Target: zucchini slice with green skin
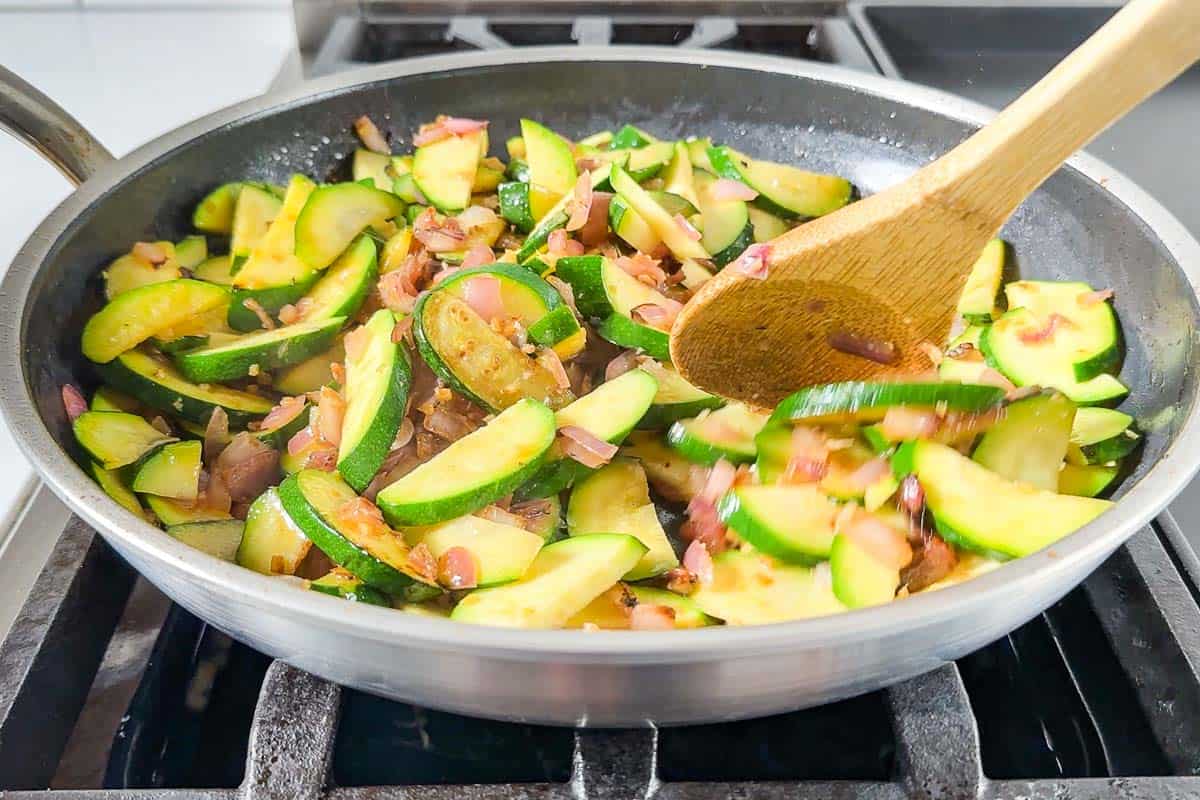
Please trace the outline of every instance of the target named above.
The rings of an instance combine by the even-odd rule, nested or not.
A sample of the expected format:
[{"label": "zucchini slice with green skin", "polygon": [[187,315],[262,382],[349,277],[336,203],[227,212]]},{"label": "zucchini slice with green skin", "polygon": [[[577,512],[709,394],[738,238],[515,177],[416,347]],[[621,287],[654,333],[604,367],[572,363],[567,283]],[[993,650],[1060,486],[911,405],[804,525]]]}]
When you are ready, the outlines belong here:
[{"label": "zucchini slice with green skin", "polygon": [[1134,451],[1141,444],[1141,437],[1133,428],[1128,428],[1120,434],[1111,438],[1085,446],[1080,448],[1088,464],[1104,464],[1119,460]]},{"label": "zucchini slice with green skin", "polygon": [[577,176],[575,161],[571,146],[564,138],[543,125],[530,119],[521,119],[520,124],[526,153],[525,158],[529,166],[531,182],[559,195],[567,194],[572,192]]},{"label": "zucchini slice with green skin", "polygon": [[503,411],[485,426],[465,436],[381,491],[376,500],[390,524],[398,526],[428,525],[469,514],[510,493],[533,475],[541,464],[555,438],[555,416],[548,407],[534,400],[523,399]]},{"label": "zucchini slice with green skin", "polygon": [[279,215],[283,206],[282,198],[263,187],[257,185],[243,184],[237,195],[229,232],[231,237],[230,250],[232,269],[235,273],[242,267],[260,241],[267,233],[273,220]]},{"label": "zucchini slice with green skin", "polygon": [[186,269],[193,270],[208,258],[207,242],[204,236],[192,235],[186,237],[175,245],[175,258],[179,266]]},{"label": "zucchini slice with green skin", "polygon": [[572,309],[565,304],[558,306],[528,327],[527,334],[530,341],[543,346],[552,347],[562,360],[579,353],[586,345],[586,334],[581,327]]},{"label": "zucchini slice with green skin", "polygon": [[146,405],[200,425],[206,425],[214,408],[221,407],[226,411],[231,427],[244,428],[249,422],[260,419],[268,413],[274,404],[270,399],[251,393],[218,385],[201,386],[187,380],[167,361],[140,351],[128,351],[99,369],[106,382],[136,398]]},{"label": "zucchini slice with green skin", "polygon": [[686,258],[706,259],[710,256],[701,243],[689,237],[665,208],[661,205],[624,170],[619,166],[613,165],[610,177],[614,190],[656,233],[676,257],[682,260]]},{"label": "zucchini slice with green skin", "polygon": [[536,224],[530,201],[530,187],[529,182],[517,181],[503,183],[498,186],[499,211],[502,218],[511,223],[522,233],[528,233],[533,230]]},{"label": "zucchini slice with green skin", "polygon": [[1064,464],[1058,478],[1057,493],[1085,497],[1095,497],[1104,491],[1116,478],[1120,470],[1119,465],[1077,465],[1069,464]]},{"label": "zucchini slice with green skin", "polygon": [[387,456],[404,417],[411,381],[411,368],[406,350],[398,343],[391,341],[396,319],[390,310],[380,308],[360,330],[349,335],[361,338],[357,352],[347,354],[345,366],[346,384],[344,392],[346,407],[338,456],[337,469],[349,485],[361,493],[369,484]]},{"label": "zucchini slice with green skin", "polygon": [[767,423],[769,414],[756,411],[741,403],[731,403],[722,407],[694,418],[674,422],[667,433],[667,442],[689,460],[699,464],[712,465],[722,458],[735,464],[752,462],[757,452],[755,438]]},{"label": "zucchini slice with green skin", "polygon": [[1055,313],[1067,322],[1057,325],[1045,342],[1043,349],[1052,349],[1056,355],[1071,363],[1075,381],[1084,382],[1104,373],[1115,371],[1120,362],[1120,330],[1110,300],[1080,302],[1094,293],[1088,283],[1021,280],[1005,284],[1005,294],[1009,309],[1025,308],[1043,325],[1050,324]]},{"label": "zucchini slice with green skin", "polygon": [[352,160],[352,180],[356,183],[369,180],[374,188],[386,191],[390,191],[393,179],[388,173],[392,160],[391,155],[376,152],[362,148],[356,148]]},{"label": "zucchini slice with green skin", "polygon": [[74,436],[81,446],[104,469],[115,470],[138,462],[164,445],[178,440],[174,437],[164,434],[152,426],[143,417],[122,412],[87,411],[76,418],[72,425]]},{"label": "zucchini slice with green skin", "polygon": [[[515,256],[517,263],[523,264],[533,256],[547,243],[549,236],[553,231],[563,227],[569,219],[567,208],[573,197],[573,192],[564,195],[540,218],[535,215],[538,221]],[[613,165],[605,164],[592,172],[592,185],[594,189],[609,179]],[[533,201],[532,194],[530,200],[532,205]]]},{"label": "zucchini slice with green skin", "polygon": [[972,456],[973,460],[1002,477],[1051,492],[1057,491],[1060,470],[1066,453],[1076,411],[1075,404],[1058,392],[1050,391],[1008,404],[1004,417],[984,433]]},{"label": "zucchini slice with green skin", "polygon": [[301,322],[267,331],[245,334],[228,343],[177,353],[175,359],[180,371],[189,379],[198,383],[211,383],[236,379],[253,374],[256,368],[264,371],[296,363],[327,350],[345,322],[344,316]]},{"label": "zucchini slice with green skin", "polygon": [[195,502],[199,492],[202,442],[195,440],[171,443],[162,447],[142,462],[132,484],[132,489],[137,493],[152,494],[187,502]]},{"label": "zucchini slice with green skin", "polygon": [[233,563],[243,535],[243,524],[240,520],[230,519],[228,520],[205,521],[171,525],[166,530],[168,535],[200,551],[224,561]]},{"label": "zucchini slice with green skin", "polygon": [[689,629],[719,624],[719,621],[706,614],[688,598],[674,592],[647,586],[627,585],[622,583],[603,593],[570,619],[563,627],[576,629],[593,626],[608,630],[625,630],[630,628],[630,613],[633,605],[658,605],[670,608],[674,614],[674,628],[679,629]]},{"label": "zucchini slice with green skin", "polygon": [[925,492],[926,503],[943,538],[958,546],[1004,559],[1028,555],[1050,545],[1090,522],[1113,505],[1109,501],[1058,494],[1006,480],[947,446],[928,441],[916,441],[911,452],[913,469]]},{"label": "zucchini slice with green skin", "polygon": [[123,481],[118,471],[108,470],[95,462],[89,462],[87,470],[108,496],[124,508],[137,516],[145,518],[145,511],[136,495]]},{"label": "zucchini slice with green skin", "polygon": [[839,176],[809,172],[785,164],[755,160],[726,146],[709,148],[707,155],[718,176],[740,181],[754,189],[759,195],[753,202],[768,212],[787,219],[820,217],[847,205],[853,197],[853,184]]},{"label": "zucchini slice with green skin", "polygon": [[659,495],[672,502],[687,503],[702,490],[705,480],[703,474],[693,469],[693,465],[674,450],[665,444],[657,433],[646,431],[634,431],[630,435],[626,444],[621,448],[620,455],[638,460],[646,472],[649,483]]},{"label": "zucchini slice with green skin", "polygon": [[423,295],[414,308],[414,336],[419,354],[435,373],[452,388],[491,412],[503,410],[526,398],[542,401],[558,409],[575,399],[569,390],[560,387],[552,374],[497,332],[463,301],[448,292],[434,291]]},{"label": "zucchini slice with green skin", "polygon": [[335,383],[331,365],[335,363],[343,363],[345,354],[342,337],[338,337],[329,349],[292,366],[279,371],[274,376],[273,388],[282,394],[296,396],[318,390],[323,386],[331,386]]},{"label": "zucchini slice with green skin", "polygon": [[174,245],[166,240],[155,243],[170,254],[167,260],[159,265],[155,265],[130,253],[123,255],[115,260],[102,271],[105,283],[105,298],[110,300],[126,292],[147,285],[178,279],[182,277],[179,263],[174,255]]},{"label": "zucchini slice with green skin", "polygon": [[707,393],[689,383],[668,363],[661,363],[652,372],[658,384],[657,392],[650,407],[636,426],[640,429],[658,430],[667,428],[672,422],[696,416],[706,409],[718,409],[725,403],[721,398]]},{"label": "zucchini slice with green skin", "polygon": [[1045,329],[1044,323],[1027,308],[1013,308],[981,332],[979,346],[989,365],[1001,372],[1018,387],[1032,385],[1057,389],[1081,405],[1097,404],[1123,397],[1129,391],[1118,379],[1105,373],[1080,382],[1076,377],[1077,365],[1069,347],[1059,348],[1056,342],[1057,334],[1044,341],[1028,342],[1021,335]]},{"label": "zucchini slice with green skin", "polygon": [[661,239],[645,220],[630,208],[628,203],[618,195],[614,195],[609,204],[609,224],[614,234],[638,251],[647,254],[654,252],[662,243]]},{"label": "zucchini slice with green skin", "polygon": [[471,553],[476,564],[477,586],[482,587],[497,585],[517,580],[527,571],[544,544],[543,537],[519,527],[499,523],[479,517],[468,515],[436,525],[407,529],[404,533],[410,547],[425,544],[437,560],[452,547],[461,547]]},{"label": "zucchini slice with green skin", "polygon": [[711,259],[716,266],[722,267],[734,260],[755,241],[755,229],[751,222],[747,202],[740,200],[720,200],[713,196],[713,188],[716,184],[716,179],[703,172],[698,172],[695,178],[695,190],[703,224],[703,232],[701,243],[705,250],[712,254]]},{"label": "zucchini slice with green skin", "polygon": [[969,323],[975,325],[989,324],[1000,315],[996,303],[1005,267],[1007,251],[1007,244],[1002,239],[992,239],[984,248],[980,256],[972,267],[957,304],[957,313]]},{"label": "zucchini slice with green skin", "polygon": [[181,503],[173,499],[151,495],[143,495],[142,498],[150,510],[163,525],[168,527],[183,524],[233,519],[227,511],[218,510],[202,506],[195,506]]},{"label": "zucchini slice with green skin", "polygon": [[669,333],[632,320],[631,316],[633,309],[645,304],[666,306],[668,302],[661,293],[639,281],[605,257],[596,255],[560,258],[554,268],[559,277],[571,284],[580,314],[602,320],[596,332],[607,340],[619,345],[644,351],[660,360],[669,360]]},{"label": "zucchini slice with green skin", "polygon": [[844,534],[838,534],[832,543],[830,557],[833,591],[838,600],[850,608],[859,608],[884,604],[892,601],[900,584],[900,571],[878,559],[852,538]]},{"label": "zucchini slice with green skin", "polygon": [[339,518],[339,511],[348,503],[358,500],[358,494],[335,473],[305,469],[287,477],[278,488],[278,495],[283,509],[293,523],[330,559],[370,585],[390,594],[402,594],[415,582],[420,582],[408,565],[409,549],[400,534],[383,530],[367,525],[352,525]]},{"label": "zucchini slice with green skin", "polygon": [[94,393],[89,404],[89,410],[96,411],[117,411],[137,414],[142,406],[136,399],[124,393],[107,386],[99,386]]},{"label": "zucchini slice with green skin", "polygon": [[693,170],[687,145],[681,141],[673,142],[673,153],[671,159],[661,177],[664,182],[664,191],[686,199],[694,206],[699,206],[698,189],[693,174]]},{"label": "zucchini slice with green skin", "polygon": [[699,169],[716,176],[716,170],[712,165],[708,157],[708,149],[712,147],[712,142],[710,137],[702,138],[690,138],[685,141],[689,154],[689,158],[694,168]]},{"label": "zucchini slice with green skin", "polygon": [[1082,453],[1088,464],[1100,464],[1120,459],[1134,450],[1140,442],[1140,436],[1133,428],[1133,418],[1129,415],[1113,409],[1094,407],[1085,407],[1077,410],[1070,437],[1071,443],[1079,446]]},{"label": "zucchini slice with green skin", "polygon": [[629,317],[618,313],[614,313],[600,322],[596,329],[597,334],[606,340],[624,348],[638,350],[656,359],[665,360],[670,359],[669,340],[669,333],[635,321]]},{"label": "zucchini slice with green skin", "polygon": [[417,148],[414,156],[411,174],[418,189],[432,205],[442,212],[456,212],[465,209],[469,204],[479,161],[485,156],[488,148],[488,140],[486,129],[459,136],[454,135]]},{"label": "zucchini slice with green skin", "polygon": [[731,625],[752,625],[767,624],[828,615],[844,611],[845,607],[834,594],[828,567],[823,564],[813,567],[782,564],[762,554],[749,551],[727,550],[713,557],[713,580],[702,585],[688,598],[706,613]]},{"label": "zucchini slice with green skin", "polygon": [[506,585],[471,592],[457,604],[450,619],[477,624],[532,629],[560,628],[599,595],[610,588],[640,560],[647,549],[636,537],[620,534],[603,533],[569,538],[543,547],[521,579]]},{"label": "zucchini slice with green skin", "polygon": [[675,613],[675,629],[684,629],[710,626],[719,623],[716,619],[706,614],[693,602],[689,598],[667,590],[646,586],[630,586],[629,589],[640,604],[665,606],[672,609]]},{"label": "zucchini slice with green skin", "polygon": [[217,285],[190,279],[180,279],[146,285],[123,293],[108,303],[89,319],[84,328],[81,339],[82,353],[91,361],[104,364],[158,333],[181,323],[190,318],[229,303],[230,297],[228,290]]},{"label": "zucchini slice with green skin", "polygon": [[[515,182],[529,183],[529,170],[528,163],[522,158],[510,157],[510,160],[505,171],[506,176]],[[513,137],[518,139],[521,137]]]},{"label": "zucchini slice with green skin", "polygon": [[336,568],[324,576],[309,583],[309,589],[318,592],[350,601],[385,607],[391,607],[391,603],[388,597],[384,593],[365,583],[348,571],[341,568]]},{"label": "zucchini slice with green skin", "polygon": [[276,196],[282,196],[282,191],[277,187],[261,184],[241,182],[232,182],[221,185],[208,194],[197,204],[192,216],[193,227],[205,233],[228,235],[232,232],[236,204],[243,186],[249,185]]},{"label": "zucchini slice with green skin", "polygon": [[364,235],[355,240],[337,260],[324,273],[306,296],[305,302],[309,306],[303,317],[307,322],[338,317],[351,318],[358,312],[378,278],[377,250],[374,241],[368,236]]},{"label": "zucchini slice with green skin", "polygon": [[983,329],[980,325],[970,325],[958,336],[949,342],[944,358],[938,366],[938,377],[944,381],[951,381],[963,383],[978,383],[982,374],[989,367],[978,346]]},{"label": "zucchini slice with green skin", "polygon": [[405,210],[403,201],[390,192],[356,183],[341,183],[319,187],[311,193],[295,221],[295,255],[311,270],[323,270],[335,261],[367,228],[402,216]]},{"label": "zucchini slice with green skin", "polygon": [[231,268],[232,264],[230,255],[210,257],[201,263],[193,270],[193,275],[196,279],[226,286],[232,285],[233,276]]},{"label": "zucchini slice with green skin", "polygon": [[787,563],[810,565],[829,558],[835,531],[835,520],[839,507],[813,484],[791,485],[744,485],[731,490],[718,501],[717,511],[722,521],[756,549]]},{"label": "zucchini slice with green skin", "polygon": [[644,147],[658,140],[651,135],[635,126],[627,123],[614,133],[608,143],[608,150],[614,150]]},{"label": "zucchini slice with green skin", "polygon": [[771,423],[803,421],[810,424],[867,423],[880,421],[891,406],[907,406],[933,409],[943,404],[949,411],[980,412],[1003,403],[1005,392],[997,387],[984,385],[924,382],[865,382],[852,381],[808,387],[790,395],[780,402],[771,416]]},{"label": "zucchini slice with green skin", "polygon": [[568,534],[572,537],[601,533],[624,533],[636,537],[647,549],[641,559],[623,577],[627,580],[639,580],[664,573],[679,564],[673,548],[657,516],[655,507],[650,498],[646,473],[638,462],[617,458],[576,484],[570,495],[566,517]]},{"label": "zucchini slice with green skin", "polygon": [[[469,281],[482,276],[498,281],[500,299],[505,313],[519,320],[527,331],[532,331],[547,315],[559,308],[565,308],[570,311],[556,290],[548,283],[523,266],[498,262],[490,265],[461,270],[438,284],[436,291],[444,291],[466,301]],[[557,323],[542,326],[540,330],[544,339],[552,339],[555,334],[560,338],[538,343],[552,345],[581,329],[573,315],[569,313],[570,321],[575,323],[573,327],[563,318],[556,317]]]},{"label": "zucchini slice with green skin", "polygon": [[[632,370],[598,386],[599,387],[556,412],[556,424],[558,429],[572,426],[581,428],[603,441],[619,445],[645,413],[657,391],[657,381],[646,371]],[[541,498],[555,495],[593,470],[566,456],[555,445],[537,473],[518,493],[524,498]]]},{"label": "zucchini slice with green skin", "polygon": [[276,488],[272,487],[256,498],[250,506],[246,516],[244,533],[236,555],[236,563],[260,573],[269,575],[278,574],[293,575],[313,544],[283,510]]},{"label": "zucchini slice with green skin", "polygon": [[669,165],[674,153],[672,142],[656,141],[642,147],[630,149],[624,152],[618,150],[600,154],[600,158],[623,160],[630,176],[639,183],[658,176]]},{"label": "zucchini slice with green skin", "polygon": [[784,234],[790,229],[789,223],[763,210],[750,205],[747,209],[749,218],[753,228],[753,238],[756,243],[766,242]]}]

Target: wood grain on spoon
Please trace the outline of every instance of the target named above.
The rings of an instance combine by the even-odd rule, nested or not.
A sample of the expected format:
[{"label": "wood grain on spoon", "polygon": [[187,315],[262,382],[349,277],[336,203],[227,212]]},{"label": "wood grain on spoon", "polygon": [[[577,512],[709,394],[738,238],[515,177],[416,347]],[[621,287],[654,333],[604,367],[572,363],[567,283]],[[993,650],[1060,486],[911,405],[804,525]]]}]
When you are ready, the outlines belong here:
[{"label": "wood grain on spoon", "polygon": [[[918,347],[922,342],[943,343],[968,269],[1018,205],[1073,153],[1200,58],[1200,0],[1133,0],[1087,41],[980,131],[900,184],[790,231],[769,243],[767,278],[758,280],[730,267],[705,284],[680,314],[672,330],[671,353],[674,364],[689,381],[711,392],[769,407],[802,385],[929,369],[929,363]],[[895,357],[888,365],[844,352],[847,337],[895,346]]]}]

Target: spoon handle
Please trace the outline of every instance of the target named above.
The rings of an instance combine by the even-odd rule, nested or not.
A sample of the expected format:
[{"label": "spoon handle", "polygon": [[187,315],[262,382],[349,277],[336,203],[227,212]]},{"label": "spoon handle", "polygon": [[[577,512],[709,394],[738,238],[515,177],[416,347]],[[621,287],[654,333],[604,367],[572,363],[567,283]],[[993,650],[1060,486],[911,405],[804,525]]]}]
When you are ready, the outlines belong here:
[{"label": "spoon handle", "polygon": [[1127,112],[1171,81],[1200,58],[1200,0],[1132,0],[1084,43],[997,116],[995,120],[929,167],[922,177],[941,203],[977,220],[981,227],[995,232],[1033,190],[1062,165],[1064,161]]}]

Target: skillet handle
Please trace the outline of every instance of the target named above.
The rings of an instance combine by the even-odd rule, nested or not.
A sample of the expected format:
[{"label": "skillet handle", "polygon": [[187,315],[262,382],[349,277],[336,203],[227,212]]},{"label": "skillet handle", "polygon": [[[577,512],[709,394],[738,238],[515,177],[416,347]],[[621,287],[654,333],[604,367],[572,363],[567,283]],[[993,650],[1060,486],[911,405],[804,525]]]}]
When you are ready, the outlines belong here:
[{"label": "skillet handle", "polygon": [[75,185],[81,184],[100,168],[115,160],[112,154],[77,120],[64,109],[36,88],[6,68],[0,65],[0,127],[28,145],[56,167]]}]

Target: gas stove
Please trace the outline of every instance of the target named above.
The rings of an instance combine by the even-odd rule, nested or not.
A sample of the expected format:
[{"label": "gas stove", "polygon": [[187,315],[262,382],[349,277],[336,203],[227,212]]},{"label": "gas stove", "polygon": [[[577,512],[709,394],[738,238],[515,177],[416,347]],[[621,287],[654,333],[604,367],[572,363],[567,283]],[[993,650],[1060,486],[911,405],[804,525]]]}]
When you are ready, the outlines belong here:
[{"label": "gas stove", "polygon": [[[822,707],[762,719],[684,728],[605,731],[543,727],[474,719],[381,699],[322,681],[242,646],[175,606],[133,573],[77,518],[62,522],[43,490],[34,494],[25,516],[63,532],[0,649],[0,797],[16,800],[150,800],[452,798],[593,798],[597,800],[701,798],[1074,798],[1200,798],[1200,546],[1165,513],[1139,533],[1078,589],[1022,628],[960,661],[886,690]],[[280,84],[369,63],[460,50],[577,42],[717,47],[829,62],[930,83],[997,106],[1009,100],[1112,13],[1112,3],[909,2],[682,0],[650,4],[607,0],[456,0],[452,2],[295,0],[301,52],[279,77]],[[1198,233],[1200,211],[1186,170],[1168,169],[1147,150],[1186,154],[1183,139],[1200,124],[1200,74],[1194,70],[1091,148],[1143,183]],[[1186,496],[1174,509],[1189,523],[1193,503]]]}]

